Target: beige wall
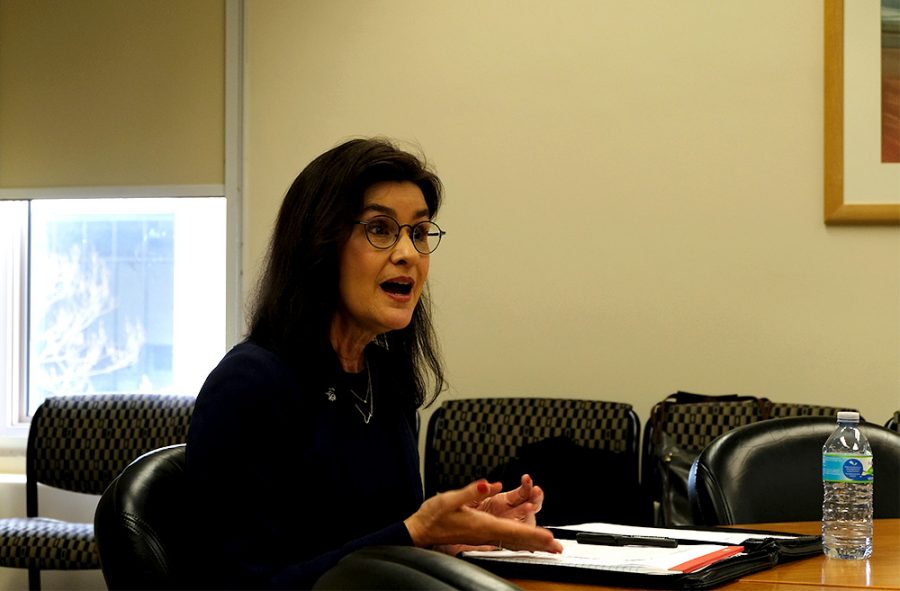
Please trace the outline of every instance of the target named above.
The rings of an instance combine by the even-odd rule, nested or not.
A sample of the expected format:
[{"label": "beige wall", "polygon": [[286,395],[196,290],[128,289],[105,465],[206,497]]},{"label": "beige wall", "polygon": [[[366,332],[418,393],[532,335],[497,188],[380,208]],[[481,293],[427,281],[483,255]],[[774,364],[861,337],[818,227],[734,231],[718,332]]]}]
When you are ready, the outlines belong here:
[{"label": "beige wall", "polygon": [[[568,0],[555,3],[520,0],[473,2],[393,0],[249,0],[246,5],[245,236],[245,288],[252,284],[279,201],[296,172],[316,154],[349,136],[383,134],[420,145],[447,184],[447,203],[438,220],[449,232],[432,265],[432,287],[453,396],[544,395],[595,397],[632,402],[644,420],[651,404],[673,390],[755,393],[777,399],[853,405],[878,422],[900,406],[900,230],[896,228],[827,228],[822,223],[822,1],[758,2]],[[36,2],[3,0],[0,26],[0,188],[64,185],[222,183],[224,68],[214,66],[225,52],[222,0]]]},{"label": "beige wall", "polygon": [[446,0],[307,1],[251,0],[246,4],[245,285],[252,284],[281,196],[297,172],[314,156],[349,136],[383,134],[420,145],[446,183],[447,201],[437,220],[449,233],[432,263],[431,285],[453,397],[499,395],[591,397],[632,403],[644,421],[653,402],[678,389],[709,393],[751,393],[779,400],[854,406],[879,423],[900,406],[900,230],[896,227],[826,227],[822,221],[823,28],[821,0],[708,1],[496,0],[485,2]]}]

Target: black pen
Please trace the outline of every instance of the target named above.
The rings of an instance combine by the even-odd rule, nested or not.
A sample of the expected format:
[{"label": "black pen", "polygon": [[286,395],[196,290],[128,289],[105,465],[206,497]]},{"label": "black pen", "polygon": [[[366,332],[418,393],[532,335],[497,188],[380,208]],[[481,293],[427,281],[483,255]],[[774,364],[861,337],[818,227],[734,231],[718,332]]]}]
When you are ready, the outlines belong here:
[{"label": "black pen", "polygon": [[672,538],[648,536],[623,535],[602,533],[586,532],[578,532],[575,537],[577,542],[583,544],[587,544],[611,546],[645,546],[667,548],[674,548],[678,547],[678,541]]}]

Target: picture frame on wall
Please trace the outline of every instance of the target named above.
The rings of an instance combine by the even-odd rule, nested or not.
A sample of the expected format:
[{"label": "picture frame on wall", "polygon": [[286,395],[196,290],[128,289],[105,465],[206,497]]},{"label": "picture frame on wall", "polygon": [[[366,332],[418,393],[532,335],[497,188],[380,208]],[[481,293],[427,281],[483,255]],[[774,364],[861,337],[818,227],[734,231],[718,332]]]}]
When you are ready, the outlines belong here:
[{"label": "picture frame on wall", "polygon": [[891,225],[900,224],[900,162],[890,161],[882,147],[882,134],[894,132],[887,125],[897,117],[895,101],[900,100],[900,82],[894,84],[893,77],[900,61],[900,46],[895,50],[890,46],[888,26],[883,16],[894,0],[877,0],[857,0],[847,3],[842,0],[824,0],[824,222],[830,225],[852,224]]}]

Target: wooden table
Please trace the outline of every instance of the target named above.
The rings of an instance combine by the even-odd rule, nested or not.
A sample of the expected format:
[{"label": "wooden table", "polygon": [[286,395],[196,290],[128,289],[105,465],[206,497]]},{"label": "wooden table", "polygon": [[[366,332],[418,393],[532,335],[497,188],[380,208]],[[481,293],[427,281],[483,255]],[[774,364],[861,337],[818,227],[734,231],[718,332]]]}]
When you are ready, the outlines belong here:
[{"label": "wooden table", "polygon": [[[816,589],[857,588],[900,590],[900,519],[881,519],[874,522],[873,553],[868,560],[847,560],[829,559],[822,555],[800,559],[742,577],[735,581],[715,588],[724,591],[766,591],[773,590],[796,591],[812,591]],[[512,582],[529,591],[587,591],[610,590],[634,591],[635,588],[601,586],[532,580],[513,579]],[[751,524],[740,527],[803,534],[820,534],[820,522],[792,522],[785,523]]]}]

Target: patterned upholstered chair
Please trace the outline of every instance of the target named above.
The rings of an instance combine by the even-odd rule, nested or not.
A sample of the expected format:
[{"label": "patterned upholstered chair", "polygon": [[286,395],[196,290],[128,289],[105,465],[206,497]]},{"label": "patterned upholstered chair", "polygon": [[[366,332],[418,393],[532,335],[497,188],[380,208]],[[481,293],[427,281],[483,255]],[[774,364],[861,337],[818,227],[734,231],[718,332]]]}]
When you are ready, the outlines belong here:
[{"label": "patterned upholstered chair", "polygon": [[[542,513],[538,515],[539,524],[559,525],[561,521],[609,521],[638,524],[649,522],[649,503],[644,502],[638,482],[638,447],[640,422],[631,405],[606,401],[545,398],[474,398],[445,401],[429,418],[425,444],[424,481],[426,496],[463,486],[480,478],[503,481],[505,490],[517,485],[522,472],[529,473],[547,494]],[[595,503],[583,503],[584,490],[600,491]],[[616,487],[609,487],[610,478],[615,478]],[[610,498],[600,499],[606,493]]]},{"label": "patterned upholstered chair", "polygon": [[688,498],[688,478],[692,463],[699,453],[716,438],[739,427],[772,418],[836,416],[837,411],[851,409],[809,404],[773,402],[765,398],[731,395],[711,396],[679,393],[654,406],[643,433],[641,479],[645,494],[658,506],[655,525],[671,527],[693,524],[693,515]]},{"label": "patterned upholstered chair", "polygon": [[796,403],[789,403],[771,402],[768,418],[783,418],[804,416],[821,417],[830,417],[836,420],[838,411],[852,410],[845,407],[837,407]]},{"label": "patterned upholstered chair", "polygon": [[768,401],[752,397],[732,395],[710,396],[678,392],[653,407],[643,432],[641,476],[641,482],[647,496],[657,505],[655,525],[668,527],[691,524],[691,514],[687,496],[687,479],[692,461],[701,450],[716,437],[737,427],[755,422],[761,419]]},{"label": "patterned upholstered chair", "polygon": [[38,484],[80,493],[100,495],[111,481],[133,460],[149,450],[185,441],[195,398],[188,396],[114,394],[110,395],[84,395],[48,398],[37,410],[32,418],[26,453],[26,518],[0,519],[0,566],[29,569],[29,588],[40,589],[40,570],[100,569],[99,557],[95,542],[92,523],[73,523],[40,517],[38,507]]}]

